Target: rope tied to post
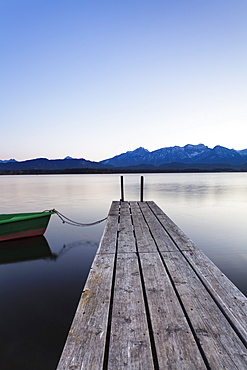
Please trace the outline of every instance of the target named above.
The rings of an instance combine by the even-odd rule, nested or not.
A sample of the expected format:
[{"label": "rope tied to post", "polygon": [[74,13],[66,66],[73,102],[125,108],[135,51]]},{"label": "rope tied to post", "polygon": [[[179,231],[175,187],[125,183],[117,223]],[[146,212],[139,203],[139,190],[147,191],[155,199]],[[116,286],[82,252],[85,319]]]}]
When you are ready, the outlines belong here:
[{"label": "rope tied to post", "polygon": [[83,223],[75,221],[67,217],[55,209],[51,209],[53,210],[43,211],[44,212],[52,212],[56,214],[60,218],[63,223],[66,223],[70,225],[75,226],[83,227],[92,226],[100,223],[106,220],[108,218],[106,217],[104,218],[91,223]]}]

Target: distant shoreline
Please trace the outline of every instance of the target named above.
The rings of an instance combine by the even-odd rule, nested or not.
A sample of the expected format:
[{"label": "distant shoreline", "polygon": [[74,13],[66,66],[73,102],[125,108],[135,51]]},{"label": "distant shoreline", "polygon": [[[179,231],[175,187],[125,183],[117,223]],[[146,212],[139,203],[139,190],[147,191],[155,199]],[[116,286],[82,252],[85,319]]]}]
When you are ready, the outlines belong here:
[{"label": "distant shoreline", "polygon": [[21,170],[11,171],[13,170],[5,171],[0,171],[0,175],[32,175],[61,174],[121,174],[144,173],[219,173],[226,172],[230,173],[241,172],[247,172],[247,169],[222,168],[208,169],[199,169],[195,168],[176,170],[169,169],[165,170],[155,170],[141,169],[137,170],[137,169],[133,170],[129,169],[101,169],[82,168],[78,169],[56,170]]}]

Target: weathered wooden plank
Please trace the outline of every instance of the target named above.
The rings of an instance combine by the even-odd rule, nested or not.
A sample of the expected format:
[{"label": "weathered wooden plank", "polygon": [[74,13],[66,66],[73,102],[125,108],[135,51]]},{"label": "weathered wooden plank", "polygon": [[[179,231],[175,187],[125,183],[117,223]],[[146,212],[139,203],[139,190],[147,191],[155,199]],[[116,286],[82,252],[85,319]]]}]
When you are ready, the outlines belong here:
[{"label": "weathered wooden plank", "polygon": [[156,215],[158,219],[177,246],[180,250],[197,250],[198,248],[194,242],[184,234],[184,232],[166,215],[153,201],[150,201],[146,202],[148,205]]},{"label": "weathered wooden plank", "polygon": [[214,369],[242,369],[247,368],[247,353],[246,348],[236,333],[229,324],[229,323],[191,267],[190,266],[180,252],[168,252],[170,253],[161,252],[183,305],[197,337],[201,345],[210,367]]},{"label": "weathered wooden plank", "polygon": [[185,316],[160,257],[158,253],[141,253],[140,258],[144,280],[153,333],[159,367],[161,369],[207,369],[191,330]]},{"label": "weathered wooden plank", "polygon": [[57,368],[58,370],[93,369],[101,369],[103,365],[108,318],[112,281],[115,254],[106,254],[104,255],[96,255],[79,303],[61,358]]},{"label": "weathered wooden plank", "polygon": [[137,257],[135,253],[124,253],[117,256],[116,275],[114,291],[113,309],[112,313],[111,332],[108,363],[108,369],[114,370],[119,369],[153,369],[153,362],[149,334],[141,284],[140,275]]},{"label": "weathered wooden plank", "polygon": [[108,216],[118,216],[120,211],[120,201],[112,201],[108,214]]},{"label": "weathered wooden plank", "polygon": [[135,237],[134,237],[132,221],[130,211],[129,203],[127,202],[121,202],[119,230],[118,237],[118,251],[119,253],[123,253],[136,252],[136,248]]},{"label": "weathered wooden plank", "polygon": [[149,202],[140,202],[139,204],[140,208],[142,211],[145,219],[147,223],[158,248],[161,251],[177,251],[178,249],[171,239],[167,233],[165,229],[161,224],[148,205]]},{"label": "weathered wooden plank", "polygon": [[[148,202],[152,209],[163,224],[171,234],[181,250],[198,274],[224,312],[240,334],[245,344],[247,343],[247,299],[239,290],[214,264],[204,253],[200,251],[193,241],[186,236],[178,226],[174,224],[154,202]],[[188,251],[183,247],[183,243],[189,247],[190,251]]]},{"label": "weathered wooden plank", "polygon": [[113,253],[116,253],[117,240],[118,232],[118,215],[116,214],[114,215],[109,215],[107,219],[102,238],[101,239],[100,243],[97,254]]},{"label": "weathered wooden plank", "polygon": [[[124,368],[131,369],[151,369],[158,367],[162,369],[203,369],[206,361],[207,368],[216,369],[247,369],[246,332],[246,313],[247,299],[154,202],[116,202],[111,205],[103,236],[88,278],[57,369],[101,369],[105,366],[112,370]],[[117,258],[114,290],[112,294],[115,258]],[[165,266],[161,260],[158,250],[162,253]],[[140,261],[144,283],[140,277]],[[113,293],[113,308],[109,307]],[[108,328],[110,338],[106,335]],[[106,362],[103,366],[104,355]]]},{"label": "weathered wooden plank", "polygon": [[127,217],[130,213],[130,207],[129,202],[125,201],[121,201],[120,204],[120,214],[123,215],[127,215]]},{"label": "weathered wooden plank", "polygon": [[209,290],[218,304],[225,313],[236,329],[240,334],[246,346],[247,346],[247,298],[218,268],[203,252],[198,250],[192,252],[184,251],[183,253],[196,272],[200,277],[204,284]]},{"label": "weathered wooden plank", "polygon": [[157,252],[157,248],[152,236],[149,230],[149,228],[144,218],[139,206],[138,202],[130,202],[132,216],[135,234],[137,245],[138,251],[139,253],[146,252]]}]

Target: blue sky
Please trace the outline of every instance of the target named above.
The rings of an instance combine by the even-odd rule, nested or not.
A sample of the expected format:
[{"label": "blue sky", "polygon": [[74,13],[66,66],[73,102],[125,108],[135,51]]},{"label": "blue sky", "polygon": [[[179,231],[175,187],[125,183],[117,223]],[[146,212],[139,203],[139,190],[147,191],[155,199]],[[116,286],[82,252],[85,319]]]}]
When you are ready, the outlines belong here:
[{"label": "blue sky", "polygon": [[141,146],[151,151],[168,146],[204,143],[210,147],[221,145],[236,149],[247,148],[246,132],[247,112],[247,0],[241,0],[131,0],[107,0],[103,1],[87,0],[0,0],[0,71],[1,75],[0,94],[1,149],[0,159],[14,158],[20,160],[40,157],[63,158],[68,155],[77,158],[82,158],[99,161]]}]

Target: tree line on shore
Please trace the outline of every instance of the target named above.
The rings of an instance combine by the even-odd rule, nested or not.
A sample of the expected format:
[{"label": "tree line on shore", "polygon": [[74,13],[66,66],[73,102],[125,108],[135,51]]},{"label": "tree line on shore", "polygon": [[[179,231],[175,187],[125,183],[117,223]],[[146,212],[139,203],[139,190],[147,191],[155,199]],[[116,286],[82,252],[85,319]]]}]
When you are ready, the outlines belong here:
[{"label": "tree line on shore", "polygon": [[34,175],[57,174],[106,174],[139,173],[194,173],[201,172],[199,173],[226,172],[247,172],[247,169],[222,168],[206,169],[193,168],[187,169],[176,169],[172,170],[172,169],[163,170],[159,169],[155,170],[142,169],[136,170],[138,169],[103,169],[81,168],[76,169],[54,170],[15,170],[17,171],[12,170],[0,171],[0,175]]}]

